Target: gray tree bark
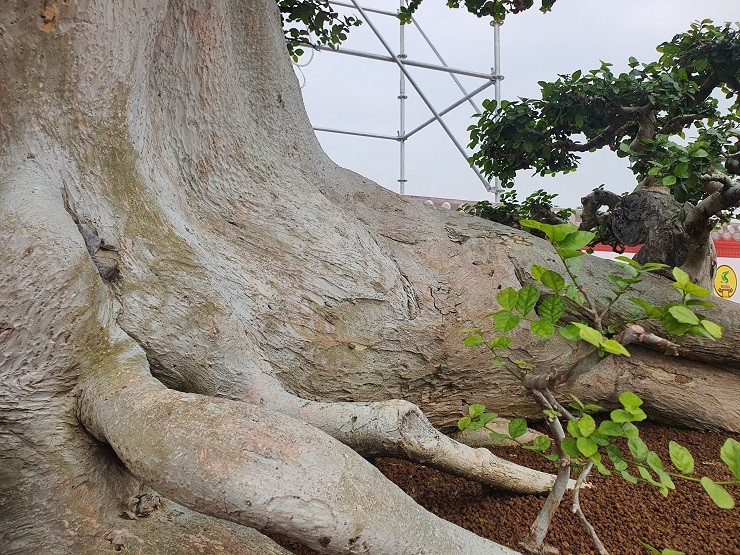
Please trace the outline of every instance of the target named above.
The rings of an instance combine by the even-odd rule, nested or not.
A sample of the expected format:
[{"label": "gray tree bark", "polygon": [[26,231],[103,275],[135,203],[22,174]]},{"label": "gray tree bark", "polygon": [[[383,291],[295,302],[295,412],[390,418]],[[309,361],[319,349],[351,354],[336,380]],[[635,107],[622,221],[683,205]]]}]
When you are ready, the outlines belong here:
[{"label": "gray tree bark", "polygon": [[[506,415],[536,415],[536,405],[518,394],[514,379],[488,366],[486,356],[464,349],[459,333],[492,309],[499,289],[526,281],[530,264],[556,265],[545,242],[515,230],[408,201],[331,162],[322,152],[308,121],[284,46],[277,9],[271,0],[46,1],[10,0],[0,14],[0,240],[0,550],[4,553],[99,553],[124,547],[147,553],[227,552],[280,554],[283,550],[250,527],[286,534],[326,553],[512,553],[423,511],[360,456],[399,455],[494,485],[527,492],[548,490],[554,477],[510,464],[446,438],[465,403],[480,401]],[[587,400],[608,404],[625,388],[642,395],[650,414],[680,423],[738,430],[740,379],[738,309],[727,302],[711,316],[727,328],[722,344],[687,344],[679,360],[636,349],[632,359],[606,359],[567,388]],[[512,344],[511,359],[529,356],[543,371],[571,363],[579,356],[566,342],[534,343],[524,334]],[[119,515],[144,484],[196,512],[168,507],[148,518],[127,521]],[[586,262],[583,276],[590,288],[607,290],[606,261]],[[642,284],[644,296],[655,301],[672,295],[672,287],[655,277]]]}]

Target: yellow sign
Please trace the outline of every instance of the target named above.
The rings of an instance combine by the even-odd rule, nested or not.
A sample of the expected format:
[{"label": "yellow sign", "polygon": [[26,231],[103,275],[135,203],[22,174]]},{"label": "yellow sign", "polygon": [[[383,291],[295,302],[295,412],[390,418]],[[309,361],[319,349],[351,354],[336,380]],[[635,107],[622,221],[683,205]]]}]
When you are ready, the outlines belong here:
[{"label": "yellow sign", "polygon": [[721,265],[717,270],[714,280],[714,289],[716,294],[720,297],[726,299],[730,299],[735,293],[737,289],[737,277],[733,269],[729,266],[725,265]]}]

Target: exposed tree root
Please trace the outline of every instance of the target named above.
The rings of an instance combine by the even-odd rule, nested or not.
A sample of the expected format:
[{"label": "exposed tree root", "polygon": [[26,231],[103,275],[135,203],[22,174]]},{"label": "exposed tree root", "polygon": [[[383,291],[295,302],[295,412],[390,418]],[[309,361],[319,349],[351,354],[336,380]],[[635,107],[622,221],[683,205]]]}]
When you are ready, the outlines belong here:
[{"label": "exposed tree root", "polygon": [[[451,474],[480,482],[493,487],[529,494],[544,493],[550,490],[555,481],[555,476],[528,468],[495,456],[488,449],[470,447],[439,432],[429,421],[417,405],[403,400],[393,400],[371,403],[328,403],[308,401],[286,394],[276,393],[260,397],[268,406],[317,427],[366,457],[399,457],[430,466]],[[570,488],[575,484],[571,479]]]},{"label": "exposed tree root", "polygon": [[[103,375],[83,383],[80,405],[80,419],[94,436],[109,443],[129,469],[160,493],[196,511],[249,526],[292,537],[324,553],[367,553],[395,555],[399,553],[476,554],[511,554],[516,552],[483,539],[424,510],[356,453],[314,427],[256,405],[169,390],[147,375],[122,373],[117,376]],[[416,433],[413,426],[403,433]]]}]

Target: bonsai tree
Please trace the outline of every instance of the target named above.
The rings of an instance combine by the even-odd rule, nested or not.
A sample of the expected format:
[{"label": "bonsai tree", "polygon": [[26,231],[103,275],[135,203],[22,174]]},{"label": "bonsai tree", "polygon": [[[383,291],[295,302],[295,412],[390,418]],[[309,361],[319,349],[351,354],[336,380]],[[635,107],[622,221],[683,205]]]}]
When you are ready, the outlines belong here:
[{"label": "bonsai tree", "polygon": [[[148,553],[285,553],[259,531],[284,534],[325,553],[370,552],[388,555],[406,552],[501,554],[512,551],[430,514],[383,477],[364,457],[402,456],[495,486],[525,492],[547,492],[555,477],[507,462],[448,438],[464,400],[474,398],[514,416],[538,414],[531,400],[515,394],[515,381],[505,372],[487,368],[487,357],[466,352],[458,334],[495,305],[499,288],[516,287],[527,268],[554,264],[548,242],[520,231],[409,201],[331,162],[321,149],[307,118],[285,44],[278,5],[272,0],[92,0],[88,2],[6,2],[0,12],[0,490],[3,553],[96,554],[119,550]],[[645,410],[688,425],[710,425],[739,431],[739,307],[727,302],[711,318],[725,329],[722,342],[684,342],[679,358],[636,348],[631,359],[608,357],[567,387],[586,403],[615,404],[616,383],[645,399]],[[570,364],[576,355],[565,339],[525,346],[528,359]],[[584,256],[583,284],[596,296],[612,289],[607,262]],[[638,294],[656,307],[664,305],[675,291],[666,281],[647,276]],[[182,506],[159,503],[152,490]]]},{"label": "bonsai tree", "polygon": [[[615,74],[608,62],[589,72],[576,71],[553,82],[540,82],[541,99],[523,99],[498,105],[493,101],[484,102],[484,112],[471,129],[471,146],[478,149],[471,159],[487,176],[499,176],[504,187],[511,187],[517,170],[530,169],[541,175],[575,172],[582,154],[606,147],[628,160],[637,182],[633,192],[622,197],[601,187],[584,197],[581,229],[597,231],[596,241],[615,245],[642,246],[634,259],[640,263],[653,262],[684,269],[694,282],[710,283],[716,258],[709,232],[720,222],[728,220],[740,203],[740,188],[734,178],[740,171],[738,116],[740,84],[740,38],[737,25],[716,26],[706,19],[658,47],[660,59],[646,64],[630,57],[628,72]],[[718,102],[717,92],[727,98]]]}]

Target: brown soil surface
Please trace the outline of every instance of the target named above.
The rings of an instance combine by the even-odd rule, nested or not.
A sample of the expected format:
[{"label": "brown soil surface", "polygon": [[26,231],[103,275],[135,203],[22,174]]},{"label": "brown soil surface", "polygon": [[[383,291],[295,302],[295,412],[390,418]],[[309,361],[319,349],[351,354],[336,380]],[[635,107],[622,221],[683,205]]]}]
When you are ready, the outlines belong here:
[{"label": "brown soil surface", "polygon": [[[581,490],[581,507],[611,555],[644,555],[648,552],[639,545],[643,541],[661,549],[668,548],[682,551],[689,555],[740,555],[740,508],[726,510],[716,507],[699,484],[676,479],[676,488],[666,499],[653,487],[643,483],[632,485],[618,476],[602,476],[595,470],[590,479],[594,488]],[[379,469],[420,504],[441,517],[494,541],[516,549],[518,542],[524,537],[544,502],[545,496],[526,496],[497,491],[487,491],[478,483],[448,475],[424,466],[396,459],[381,459],[376,463]],[[729,480],[733,477],[719,456],[720,449],[727,436],[723,434],[682,430],[644,422],[640,426],[641,436],[648,446],[658,454],[669,469],[668,442],[673,440],[688,448],[696,462],[695,476],[705,475],[715,480]],[[547,542],[558,547],[563,555],[587,555],[596,554],[577,517],[570,512],[570,494],[566,494],[547,537]],[[530,467],[547,471],[553,469],[552,463],[534,453],[518,448],[497,448],[491,450],[497,455]],[[297,555],[312,555],[316,552],[284,538],[274,538]],[[730,491],[740,506],[740,487]]]}]

